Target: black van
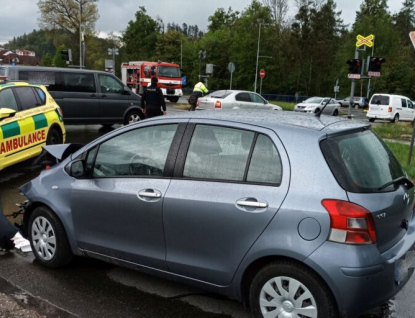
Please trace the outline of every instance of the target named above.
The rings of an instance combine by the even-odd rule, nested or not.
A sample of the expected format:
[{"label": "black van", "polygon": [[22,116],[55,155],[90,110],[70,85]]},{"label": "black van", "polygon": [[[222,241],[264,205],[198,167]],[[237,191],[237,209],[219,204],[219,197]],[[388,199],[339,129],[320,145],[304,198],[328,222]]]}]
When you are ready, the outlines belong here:
[{"label": "black van", "polygon": [[133,92],[127,87],[116,77],[109,73],[100,71],[77,69],[27,66],[16,66],[0,65],[0,76],[6,76],[11,80],[19,80],[28,81],[29,83],[46,85],[51,95],[62,109],[65,121],[65,124],[95,124],[110,125],[118,123],[125,124],[137,121],[144,118],[140,105],[141,103],[141,97]]}]

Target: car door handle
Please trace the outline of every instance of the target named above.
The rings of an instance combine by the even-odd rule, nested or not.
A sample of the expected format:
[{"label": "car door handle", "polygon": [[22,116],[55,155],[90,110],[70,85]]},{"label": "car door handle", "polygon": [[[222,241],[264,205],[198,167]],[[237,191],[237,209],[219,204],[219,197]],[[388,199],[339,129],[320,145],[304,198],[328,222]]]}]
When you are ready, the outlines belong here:
[{"label": "car door handle", "polygon": [[91,94],[90,97],[95,98],[98,96],[95,94]]},{"label": "car door handle", "polygon": [[267,203],[261,202],[249,201],[239,200],[235,203],[237,203],[237,205],[247,207],[261,208],[265,208],[269,205]]},{"label": "car door handle", "polygon": [[138,194],[139,196],[151,198],[160,198],[161,196],[161,194],[154,192],[152,192],[144,190],[145,191],[140,191]]}]

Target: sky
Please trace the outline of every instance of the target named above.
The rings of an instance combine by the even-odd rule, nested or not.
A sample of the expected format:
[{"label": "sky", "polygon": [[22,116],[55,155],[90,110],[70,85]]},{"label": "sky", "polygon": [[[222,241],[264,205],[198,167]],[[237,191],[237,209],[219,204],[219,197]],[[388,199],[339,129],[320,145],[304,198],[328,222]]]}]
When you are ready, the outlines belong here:
[{"label": "sky", "polygon": [[[103,37],[110,32],[120,34],[127,26],[129,21],[135,20],[135,14],[141,5],[147,9],[147,14],[155,19],[157,16],[161,17],[165,24],[174,22],[180,25],[184,23],[191,25],[197,24],[202,31],[206,31],[208,23],[208,17],[212,15],[219,8],[225,8],[226,10],[230,7],[235,11],[241,11],[246,8],[250,4],[252,0],[99,0],[97,3],[100,17],[96,24],[96,29]],[[39,28],[38,23],[39,14],[37,4],[38,0],[16,0],[12,1],[0,0],[1,7],[1,11],[8,14],[2,14],[0,29],[0,44]],[[363,0],[337,0],[337,10],[342,12],[341,16],[346,24],[350,24],[354,22],[356,12],[359,8]],[[401,7],[403,0],[388,0],[389,10],[393,13],[398,12]],[[289,16],[295,15],[296,11],[294,4],[294,0],[289,0]]]}]

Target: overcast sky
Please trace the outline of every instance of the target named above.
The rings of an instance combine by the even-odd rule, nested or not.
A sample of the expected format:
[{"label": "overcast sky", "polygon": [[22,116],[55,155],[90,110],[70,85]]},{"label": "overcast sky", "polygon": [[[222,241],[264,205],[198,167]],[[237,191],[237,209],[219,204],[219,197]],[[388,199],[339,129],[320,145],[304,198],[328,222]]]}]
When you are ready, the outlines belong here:
[{"label": "overcast sky", "polygon": [[[96,25],[96,30],[104,34],[111,32],[119,33],[125,29],[129,21],[135,19],[135,12],[138,11],[140,6],[144,6],[148,14],[154,18],[159,15],[166,24],[169,22],[174,22],[179,24],[186,23],[189,25],[193,25],[197,24],[201,30],[206,30],[208,23],[208,17],[212,15],[218,8],[222,7],[226,9],[230,7],[235,11],[241,11],[249,5],[252,0],[100,0],[97,3],[99,11],[100,17]],[[37,0],[16,0],[12,1],[0,0],[2,13],[0,28],[0,44],[8,41],[25,33],[29,33],[38,28],[38,14]],[[359,8],[363,0],[337,0],[337,9],[342,11],[342,17],[345,23],[352,23],[355,17],[355,13]],[[402,0],[388,0],[389,9],[393,13],[398,12],[401,7]],[[290,17],[295,14],[294,0],[290,0]]]}]

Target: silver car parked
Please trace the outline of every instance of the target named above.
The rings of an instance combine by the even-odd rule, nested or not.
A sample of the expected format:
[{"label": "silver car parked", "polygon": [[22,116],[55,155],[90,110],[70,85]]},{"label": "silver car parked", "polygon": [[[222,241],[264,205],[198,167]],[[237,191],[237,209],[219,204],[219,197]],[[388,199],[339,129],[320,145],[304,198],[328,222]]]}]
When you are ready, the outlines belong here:
[{"label": "silver car parked", "polygon": [[281,110],[283,109],[279,106],[271,104],[261,96],[256,93],[248,91],[232,90],[220,90],[212,93],[204,97],[198,99],[197,109],[241,109],[247,110],[248,109],[254,109],[261,110],[265,109],[270,110]]},{"label": "silver car parked", "polygon": [[397,293],[411,277],[413,265],[408,256],[415,243],[414,187],[389,149],[371,130],[368,123],[327,116],[320,117],[288,112],[251,111],[247,112],[195,112],[155,118],[126,126],[110,133],[77,150],[68,146],[46,146],[46,150],[62,161],[19,189],[27,198],[23,226],[26,230],[38,262],[49,267],[59,267],[69,263],[73,255],[81,255],[104,260],[190,284],[248,303],[254,317],[315,317],[326,318],[358,315],[385,301]]},{"label": "silver car parked", "polygon": [[339,102],[332,98],[312,97],[294,106],[294,112],[314,113],[314,114],[318,113],[322,110],[324,106],[323,114],[337,116],[339,113],[339,109],[340,105]]}]

